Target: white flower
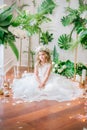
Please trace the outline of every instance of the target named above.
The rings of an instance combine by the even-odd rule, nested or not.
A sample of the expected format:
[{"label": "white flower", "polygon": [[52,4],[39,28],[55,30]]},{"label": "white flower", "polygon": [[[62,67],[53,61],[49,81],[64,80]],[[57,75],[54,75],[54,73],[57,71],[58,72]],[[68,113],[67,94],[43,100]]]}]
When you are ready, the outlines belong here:
[{"label": "white flower", "polygon": [[62,71],[62,69],[58,69],[58,72],[61,73]]},{"label": "white flower", "polygon": [[62,69],[66,69],[66,65],[64,65],[63,64]]},{"label": "white flower", "polygon": [[52,72],[55,72],[57,70],[54,68],[53,67]]},{"label": "white flower", "polygon": [[37,53],[41,51],[45,51],[49,53],[50,53],[50,51],[46,45],[41,45],[43,46],[39,46],[36,50],[35,52]]},{"label": "white flower", "polygon": [[55,65],[55,62],[52,62],[52,65]]},{"label": "white flower", "polygon": [[58,66],[58,64],[54,64],[56,65],[53,67],[57,68]]}]

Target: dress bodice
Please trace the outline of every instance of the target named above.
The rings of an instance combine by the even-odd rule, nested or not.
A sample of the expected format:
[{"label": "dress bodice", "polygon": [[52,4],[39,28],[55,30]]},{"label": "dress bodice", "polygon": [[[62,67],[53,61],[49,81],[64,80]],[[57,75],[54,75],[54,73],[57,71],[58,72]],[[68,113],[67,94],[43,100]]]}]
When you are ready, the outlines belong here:
[{"label": "dress bodice", "polygon": [[39,76],[43,78],[43,77],[48,69],[50,65],[50,63],[45,63],[45,64],[39,67],[38,70]]}]

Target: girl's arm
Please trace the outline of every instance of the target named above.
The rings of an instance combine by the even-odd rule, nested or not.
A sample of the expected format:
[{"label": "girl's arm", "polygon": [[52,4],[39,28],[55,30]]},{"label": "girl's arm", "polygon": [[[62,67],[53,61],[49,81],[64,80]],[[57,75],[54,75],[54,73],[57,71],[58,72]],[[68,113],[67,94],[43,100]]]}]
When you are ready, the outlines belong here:
[{"label": "girl's arm", "polygon": [[40,86],[41,82],[41,81],[38,74],[38,64],[35,64],[34,72],[36,79]]}]

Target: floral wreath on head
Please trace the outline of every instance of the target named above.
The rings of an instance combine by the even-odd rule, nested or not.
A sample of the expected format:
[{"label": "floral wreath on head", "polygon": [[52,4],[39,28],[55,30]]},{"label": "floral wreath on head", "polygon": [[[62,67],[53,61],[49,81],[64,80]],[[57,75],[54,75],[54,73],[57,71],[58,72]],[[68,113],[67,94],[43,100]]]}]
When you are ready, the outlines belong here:
[{"label": "floral wreath on head", "polygon": [[36,54],[37,54],[41,51],[45,51],[49,53],[50,55],[50,51],[49,48],[45,45],[41,45],[43,46],[39,46],[36,50]]}]

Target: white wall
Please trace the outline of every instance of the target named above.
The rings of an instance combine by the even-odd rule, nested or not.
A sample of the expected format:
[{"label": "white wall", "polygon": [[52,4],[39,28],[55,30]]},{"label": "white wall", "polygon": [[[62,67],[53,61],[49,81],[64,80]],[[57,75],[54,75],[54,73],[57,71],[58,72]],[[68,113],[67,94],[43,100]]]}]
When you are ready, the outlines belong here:
[{"label": "white wall", "polygon": [[[52,43],[49,43],[49,47],[52,49],[55,44],[57,47],[57,51],[58,49],[59,56],[61,60],[65,60],[70,59],[72,61],[74,61],[74,54],[75,56],[74,52],[70,51],[61,50],[58,46],[57,40],[58,42],[58,37],[62,34],[66,33],[69,34],[69,31],[70,33],[72,27],[71,26],[65,27],[61,24],[61,19],[65,14],[65,7],[69,6],[67,5],[69,4],[65,1],[67,0],[54,0],[54,2],[58,5],[53,12],[53,14],[48,16],[53,20],[51,22],[43,24],[42,26],[42,30],[44,31],[48,30],[51,34],[52,32],[54,36],[54,41],[53,39]],[[24,53],[28,48],[28,43],[29,43],[28,39],[24,39],[22,42],[22,64],[23,66],[27,66],[28,62],[28,55]],[[79,49],[78,47],[78,62],[83,62],[81,63],[87,64],[87,50],[84,50],[84,49],[80,47]],[[29,13],[35,13],[39,4],[41,4],[41,1],[43,0],[35,0],[36,2],[36,9],[33,5],[32,1],[26,0],[21,0],[21,3],[24,3],[29,4],[29,7],[25,7],[31,12]],[[9,48],[6,50],[5,48],[5,66],[6,64],[6,63],[11,61],[12,58],[12,64],[9,65],[9,67],[7,65],[6,69],[9,68],[14,64],[13,59],[15,59],[15,63],[16,65],[16,60]],[[34,35],[33,37],[32,35],[31,42],[31,49],[34,50],[35,50],[35,49],[39,44],[39,37],[38,35]],[[71,0],[70,7],[75,8],[79,7],[78,6],[78,0]],[[19,49],[20,47],[20,41],[21,40],[17,39],[16,43],[18,47]],[[7,3],[9,3],[12,1],[3,0]],[[75,38],[76,36],[74,33],[73,37]]]}]

